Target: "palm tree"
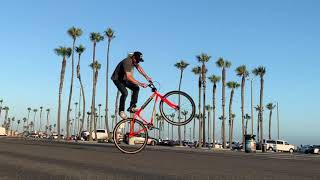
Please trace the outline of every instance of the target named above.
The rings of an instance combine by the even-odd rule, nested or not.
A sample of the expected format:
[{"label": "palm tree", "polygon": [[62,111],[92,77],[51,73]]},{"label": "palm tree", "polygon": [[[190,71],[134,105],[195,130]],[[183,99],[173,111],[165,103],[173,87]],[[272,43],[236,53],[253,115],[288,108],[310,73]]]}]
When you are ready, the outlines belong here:
[{"label": "palm tree", "polygon": [[271,129],[272,125],[271,127],[272,117],[272,112],[273,110],[276,106],[272,103],[268,103],[266,106],[266,108],[270,111],[269,116],[269,138],[270,140],[272,135],[271,134]]},{"label": "palm tree", "polygon": [[[181,112],[184,117],[185,122],[187,118],[186,117],[188,113],[189,112],[185,110]],[[184,141],[186,141],[186,125],[184,125],[184,134],[183,132],[184,136],[183,137]]]},{"label": "palm tree", "polygon": [[38,110],[37,109],[33,109],[34,115],[34,120],[33,118],[34,127],[36,123],[35,124],[36,120],[36,114]]},{"label": "palm tree", "polygon": [[260,139],[260,128],[261,122],[259,121],[261,121],[260,117],[261,113],[260,115],[261,108],[258,104],[255,108],[254,106],[255,110],[258,112],[258,116],[257,120],[258,118],[257,125],[257,140],[259,143]]},{"label": "palm tree", "polygon": [[[189,65],[188,63],[182,60],[181,61],[176,63],[174,66],[178,68],[180,71],[180,77],[179,82],[178,91],[181,91],[181,86],[183,74],[184,69]],[[181,146],[182,146],[181,133],[181,129],[179,125],[178,130],[178,137],[180,145]],[[179,109],[178,116],[178,120],[180,123],[180,111]],[[179,107],[180,105],[180,97],[179,95],[178,102]]]},{"label": "palm tree", "polygon": [[66,130],[67,128],[66,136],[67,140],[70,136],[70,115],[71,103],[73,88],[74,70],[74,57],[75,45],[76,39],[82,35],[82,30],[73,26],[69,30],[68,28],[67,34],[73,39],[72,52],[72,65],[71,80],[69,96],[68,104],[67,115],[67,123]]},{"label": "palm tree", "polygon": [[29,125],[32,132],[33,130],[34,132],[34,122],[32,120]]},{"label": "palm tree", "polygon": [[208,123],[207,129],[208,135],[208,142],[210,143],[211,130],[210,126],[211,126],[210,122],[211,118],[210,120],[211,115],[210,114],[212,107],[210,105],[206,105],[205,107],[208,115],[207,117],[208,121],[207,119]]},{"label": "palm tree", "polygon": [[[192,71],[195,75],[199,75],[198,84],[198,96],[199,100],[198,105],[198,109],[199,113],[198,113],[200,116],[201,112],[200,113],[201,105],[201,67],[199,66],[195,67],[192,70]],[[195,138],[195,119],[197,118],[194,118],[193,125],[193,141]],[[202,131],[201,130],[201,122],[199,118],[199,131]],[[201,141],[201,137],[199,137],[199,141]],[[201,134],[200,132],[199,133]]]},{"label": "palm tree", "polygon": [[92,62],[90,66],[92,67],[93,77],[93,82],[92,95],[91,110],[90,127],[90,139],[88,140],[92,141],[92,123],[94,122],[95,114],[95,96],[96,84],[97,80],[96,78],[98,75],[98,67],[101,68],[101,65],[98,63],[96,63],[95,52],[96,54],[96,44],[104,39],[104,37],[99,34],[101,33],[97,33],[94,32],[90,33],[90,40],[92,41],[93,45],[93,57]]},{"label": "palm tree", "polygon": [[[171,140],[173,140],[173,125],[171,125]],[[175,115],[173,112],[171,115],[169,115],[172,119],[172,121],[174,121]],[[169,129],[169,126],[168,127]]]},{"label": "palm tree", "polygon": [[82,96],[83,105],[82,110],[82,120],[79,132],[80,134],[83,129],[83,127],[86,111],[86,103],[84,89],[81,78],[80,69],[80,61],[82,53],[85,51],[85,47],[84,46],[80,44],[76,49],[75,49],[78,54],[78,58],[77,71],[77,77],[79,81],[80,85],[81,92]]},{"label": "palm tree", "polygon": [[42,131],[42,123],[41,125],[42,117],[42,113],[43,107],[41,105],[40,110],[40,120],[39,124],[40,122],[39,127],[39,131]]},{"label": "palm tree", "polygon": [[2,109],[5,110],[5,120],[4,121],[6,122],[8,118],[8,115],[9,107],[6,106]]},{"label": "palm tree", "polygon": [[18,132],[20,123],[21,123],[21,120],[18,120],[17,123],[17,127],[16,132]]},{"label": "palm tree", "polygon": [[48,109],[50,108],[46,109],[47,115],[47,122],[46,125],[47,123],[46,127],[46,131],[48,135],[49,131],[48,133],[49,121],[49,117],[50,109]]},{"label": "palm tree", "polygon": [[[54,129],[56,129],[57,125],[58,124],[55,124],[53,125]],[[57,130],[55,130],[55,131],[56,131]]]},{"label": "palm tree", "polygon": [[105,35],[108,39],[107,53],[107,57],[106,72],[106,107],[105,111],[106,109],[105,116],[105,124],[107,131],[108,135],[110,132],[108,121],[108,115],[109,117],[108,112],[109,108],[108,103],[109,98],[108,93],[108,89],[109,75],[108,77],[109,71],[109,53],[111,42],[115,37],[114,32],[111,28],[107,28],[106,32],[105,30]]},{"label": "palm tree", "polygon": [[90,129],[89,125],[90,127],[90,119],[89,119],[91,116],[91,112],[87,112],[87,131],[89,131],[89,127]]},{"label": "palm tree", "polygon": [[240,87],[240,84],[236,83],[238,82],[231,81],[227,83],[227,87],[231,89],[230,99],[229,106],[229,144],[230,142],[229,148],[231,148],[231,144],[233,141],[233,124],[234,126],[233,119],[234,119],[232,113],[233,115],[232,109],[232,105],[234,93],[234,90]]},{"label": "palm tree", "polygon": [[[93,70],[95,72],[94,79],[93,89],[92,100],[92,107],[95,107],[95,100],[96,92],[96,88],[98,77],[98,73],[101,68],[101,64],[96,60],[95,59],[94,63],[91,63],[90,66]],[[94,113],[91,114],[91,118],[93,117],[94,118],[90,120],[94,122],[94,127],[95,137],[97,137],[96,132],[96,127],[97,123],[95,117],[92,116],[95,116],[96,114],[96,108],[92,108]],[[92,133],[92,128],[90,128],[90,132]],[[93,136],[90,136],[90,140],[92,137]],[[91,121],[90,126],[92,123]],[[97,141],[97,138],[96,139]]]},{"label": "palm tree", "polygon": [[32,109],[33,108],[29,107],[27,108],[28,112],[28,116],[27,120],[28,130],[29,132],[29,119],[30,113]]},{"label": "palm tree", "polygon": [[245,81],[248,76],[249,76],[249,71],[248,73],[246,66],[244,65],[242,65],[236,68],[236,74],[242,78],[241,83],[241,107],[242,117],[241,115],[242,119],[242,143],[245,144],[245,136],[244,138],[245,133],[244,118],[245,120],[244,115],[245,117],[244,110],[244,102],[245,96],[244,98],[245,85]]},{"label": "palm tree", "polygon": [[222,122],[222,131],[221,129],[222,135],[222,142],[223,148],[226,148],[226,144],[225,127],[225,118],[226,120],[225,111],[225,96],[226,78],[226,69],[231,67],[231,62],[227,61],[222,58],[219,58],[217,62],[216,60],[216,65],[220,68],[222,69],[222,117],[223,115]]},{"label": "palm tree", "polygon": [[260,116],[260,142],[262,145],[263,141],[263,106],[264,108],[263,104],[263,100],[264,84],[264,76],[266,72],[266,71],[265,67],[261,66],[260,66],[256,68],[252,71],[255,76],[259,76],[260,78],[260,107],[261,107],[259,112]]},{"label": "palm tree", "polygon": [[76,135],[75,130],[76,128],[77,130],[76,126],[77,128],[77,124],[79,124],[78,119],[78,115],[77,117],[78,113],[77,110],[78,110],[77,106],[78,108],[78,102],[76,102],[74,103],[75,107],[75,112],[74,116],[75,114],[74,120],[75,118],[74,129],[74,133],[72,134]]},{"label": "palm tree", "polygon": [[[215,143],[215,130],[216,108],[216,93],[217,83],[220,82],[221,78],[220,76],[212,75],[208,78],[213,84],[213,88],[212,92],[213,94],[212,98],[213,102],[213,128],[212,137],[213,143],[214,145]],[[213,144],[213,149],[215,147]]]},{"label": "palm tree", "polygon": [[245,127],[245,134],[247,134],[248,124],[248,120],[252,119],[251,118],[251,116],[249,114],[245,114],[244,119],[246,120]]},{"label": "palm tree", "polygon": [[205,65],[206,61],[207,63],[210,59],[212,57],[204,53],[199,54],[201,55],[196,56],[199,62],[202,63],[201,71],[202,77],[203,96],[203,122],[203,136],[202,141],[203,139],[202,146],[205,147],[205,140],[206,142],[205,133],[205,115],[206,107],[205,109],[206,104],[205,99],[206,101],[206,74],[207,70]]},{"label": "palm tree", "polygon": [[103,105],[99,104],[98,105],[98,109],[99,107],[98,113],[98,117],[99,121],[98,119],[99,123],[98,127],[101,127],[101,117],[100,119],[101,113],[101,106]]},{"label": "palm tree", "polygon": [[61,56],[63,57],[61,69],[60,78],[59,92],[58,103],[58,113],[57,117],[58,139],[59,141],[61,139],[60,132],[60,125],[61,107],[61,98],[63,86],[65,73],[66,65],[66,59],[70,57],[72,52],[72,49],[70,48],[60,46],[59,48],[54,49],[55,53],[59,56]]},{"label": "palm tree", "polygon": [[27,130],[25,129],[25,125],[27,121],[27,118],[24,117],[23,120],[23,131]]}]

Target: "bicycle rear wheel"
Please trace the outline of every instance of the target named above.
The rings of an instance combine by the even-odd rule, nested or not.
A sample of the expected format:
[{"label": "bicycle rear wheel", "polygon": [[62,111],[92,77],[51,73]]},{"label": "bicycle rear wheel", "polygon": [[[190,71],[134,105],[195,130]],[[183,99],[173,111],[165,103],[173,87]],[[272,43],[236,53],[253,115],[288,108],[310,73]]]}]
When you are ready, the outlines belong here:
[{"label": "bicycle rear wheel", "polygon": [[139,152],[144,149],[147,143],[148,137],[148,130],[140,120],[129,118],[122,120],[116,124],[116,125],[113,132],[113,138],[115,146],[122,152],[128,154],[134,154]]},{"label": "bicycle rear wheel", "polygon": [[180,91],[171,91],[164,95],[164,100],[163,98],[160,102],[160,112],[162,116],[165,120],[171,124],[178,126],[186,125],[188,123],[194,118],[195,112],[195,104],[193,100],[187,93]]}]

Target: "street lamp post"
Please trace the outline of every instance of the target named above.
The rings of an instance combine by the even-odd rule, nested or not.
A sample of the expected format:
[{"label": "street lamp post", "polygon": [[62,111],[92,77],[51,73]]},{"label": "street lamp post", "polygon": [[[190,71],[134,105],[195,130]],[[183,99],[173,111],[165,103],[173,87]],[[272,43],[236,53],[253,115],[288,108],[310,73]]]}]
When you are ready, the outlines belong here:
[{"label": "street lamp post", "polygon": [[277,101],[277,133],[278,139],[280,139],[280,135],[279,124],[279,105]]}]

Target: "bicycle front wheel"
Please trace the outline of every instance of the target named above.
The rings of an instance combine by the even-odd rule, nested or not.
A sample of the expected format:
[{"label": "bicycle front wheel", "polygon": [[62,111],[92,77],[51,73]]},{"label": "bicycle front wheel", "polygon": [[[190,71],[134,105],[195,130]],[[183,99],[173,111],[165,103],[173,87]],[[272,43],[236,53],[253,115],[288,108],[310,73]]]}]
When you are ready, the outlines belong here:
[{"label": "bicycle front wheel", "polygon": [[148,133],[147,129],[141,121],[136,119],[135,119],[130,118],[119,121],[116,125],[113,132],[113,138],[115,146],[122,152],[128,154],[134,154],[139,152],[144,149],[147,143],[148,139]]},{"label": "bicycle front wheel", "polygon": [[195,112],[195,104],[193,100],[187,93],[180,91],[171,91],[164,95],[163,99],[160,101],[160,105],[159,109],[162,116],[165,120],[171,124],[178,126],[186,125],[187,124],[194,118]]}]

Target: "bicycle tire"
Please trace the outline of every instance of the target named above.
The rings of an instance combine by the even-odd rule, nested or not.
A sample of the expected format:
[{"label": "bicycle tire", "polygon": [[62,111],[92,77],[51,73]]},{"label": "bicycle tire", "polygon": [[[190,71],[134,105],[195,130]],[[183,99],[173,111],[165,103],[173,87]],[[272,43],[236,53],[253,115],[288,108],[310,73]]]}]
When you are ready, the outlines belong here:
[{"label": "bicycle tire", "polygon": [[169,118],[168,117],[169,114],[166,114],[163,107],[165,102],[162,99],[160,102],[159,107],[161,115],[167,122],[173,125],[180,126],[188,124],[194,118],[196,109],[195,108],[195,104],[192,98],[186,93],[182,91],[171,91],[167,93],[162,97],[167,98],[171,96],[177,94],[184,97],[188,99],[191,105],[192,110],[191,111],[190,117],[184,120],[185,121],[175,122],[173,121]]},{"label": "bicycle tire", "polygon": [[[142,142],[142,146],[138,148],[139,149],[133,151],[129,151],[125,149],[122,147],[121,146],[118,140],[117,132],[119,132],[118,130],[122,124],[125,124],[127,122],[131,123],[132,120],[133,122],[133,118],[126,118],[128,119],[124,119],[118,122],[114,128],[113,133],[113,139],[114,143],[117,148],[117,149],[126,154],[135,154],[143,150],[147,144],[148,138],[143,138],[145,139],[143,143]],[[136,123],[143,128],[144,128],[145,133],[145,137],[148,137],[148,130],[145,126],[142,121],[136,119],[135,118],[134,123]],[[129,149],[131,148],[130,145],[127,145]]]}]

